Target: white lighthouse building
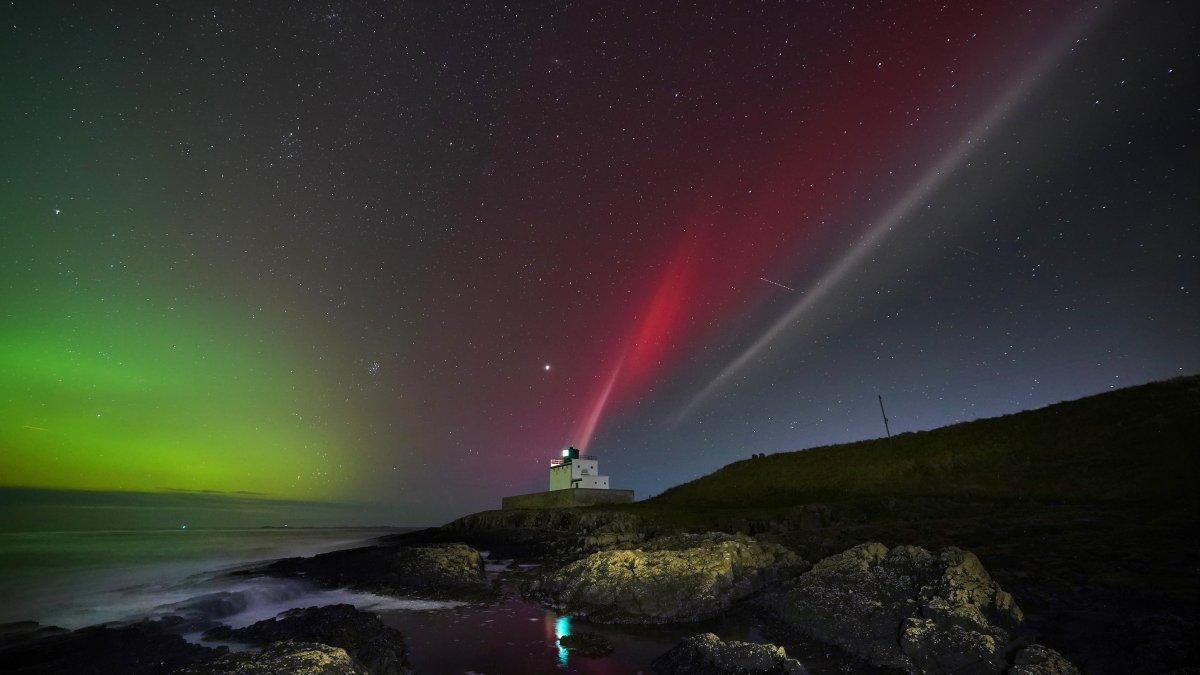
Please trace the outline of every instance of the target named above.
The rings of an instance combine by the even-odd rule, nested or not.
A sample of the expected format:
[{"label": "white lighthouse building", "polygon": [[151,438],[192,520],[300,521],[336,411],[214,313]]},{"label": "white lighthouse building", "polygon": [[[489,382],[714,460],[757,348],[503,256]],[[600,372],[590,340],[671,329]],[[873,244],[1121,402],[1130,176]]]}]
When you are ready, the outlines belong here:
[{"label": "white lighthouse building", "polygon": [[502,509],[538,509],[567,508],[630,503],[634,501],[634,491],[627,489],[610,489],[608,476],[599,474],[598,461],[594,456],[581,456],[579,450],[570,446],[562,451],[561,457],[550,460],[549,491],[502,497]]},{"label": "white lighthouse building", "polygon": [[599,474],[597,459],[593,456],[580,456],[578,449],[571,447],[562,450],[562,458],[551,460],[549,483],[549,490],[576,489],[609,489],[609,476]]}]

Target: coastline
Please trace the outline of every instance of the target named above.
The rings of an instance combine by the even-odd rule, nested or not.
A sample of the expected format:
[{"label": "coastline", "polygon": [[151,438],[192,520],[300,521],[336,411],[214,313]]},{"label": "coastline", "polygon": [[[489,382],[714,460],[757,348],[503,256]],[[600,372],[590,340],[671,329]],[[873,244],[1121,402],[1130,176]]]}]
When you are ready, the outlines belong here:
[{"label": "coastline", "polygon": [[[936,672],[880,663],[852,653],[855,637],[814,639],[812,631],[789,624],[776,612],[785,590],[819,561],[799,558],[763,566],[773,570],[757,585],[709,615],[675,615],[666,620],[622,620],[615,623],[580,611],[580,605],[536,591],[536,585],[559,570],[607,555],[646,555],[662,542],[707,536],[726,542],[738,538],[752,545],[777,546],[798,536],[820,535],[828,547],[867,528],[863,523],[844,523],[838,508],[806,509],[792,521],[776,521],[742,529],[766,529],[755,534],[688,535],[686,529],[621,511],[593,509],[482,512],[468,515],[442,526],[381,535],[357,547],[341,548],[320,555],[247,564],[228,574],[248,578],[288,579],[300,576],[332,589],[351,589],[386,596],[420,597],[459,605],[440,605],[440,609],[469,606],[478,610],[525,617],[541,605],[557,626],[560,617],[572,617],[577,629],[593,635],[598,627],[620,641],[663,630],[677,640],[715,630],[758,644],[772,643],[783,646],[792,658],[800,657],[808,672]],[[401,594],[395,578],[381,582],[360,575],[381,570],[381,550],[390,556],[402,550],[436,551],[461,564],[455,575],[409,579]],[[167,615],[148,623],[123,625],[146,653],[170,652],[213,662],[228,655],[195,652],[195,643],[176,639],[167,648],[159,645],[167,636],[189,634],[194,642],[204,632]],[[21,639],[50,640],[88,633],[91,628],[63,634],[38,625],[16,629],[10,624],[0,628],[0,664]],[[415,659],[404,645],[414,643],[430,648],[427,635],[420,635],[421,620],[394,621],[410,631],[393,637],[395,669],[366,672],[409,672],[407,663]],[[1029,589],[1038,590],[1037,580],[1029,578],[1013,593],[1016,605],[1025,606]],[[1025,650],[1040,631],[1032,630],[1012,643]],[[993,672],[1013,672],[1019,650],[1005,655],[1005,668]],[[1086,646],[1060,641],[1049,646],[1069,652]],[[56,669],[40,670],[35,665],[15,668],[13,672],[60,672]],[[352,610],[340,618],[375,616],[376,612]],[[877,562],[902,546],[875,552]],[[675,550],[696,550],[691,543],[676,544]],[[721,558],[704,549],[700,559]],[[379,632],[390,626],[387,621],[373,628]],[[1120,672],[1130,672],[1127,659]],[[679,570],[696,566],[694,559]],[[860,578],[856,586],[871,586]],[[750,523],[733,519],[740,527]],[[125,672],[176,672],[153,670]]]}]

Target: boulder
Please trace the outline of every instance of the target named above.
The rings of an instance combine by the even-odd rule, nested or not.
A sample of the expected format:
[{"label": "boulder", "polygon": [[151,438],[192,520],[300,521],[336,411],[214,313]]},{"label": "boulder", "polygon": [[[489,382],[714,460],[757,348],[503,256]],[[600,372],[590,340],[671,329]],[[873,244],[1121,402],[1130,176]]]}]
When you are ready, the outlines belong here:
[{"label": "boulder", "polygon": [[1080,671],[1056,651],[1039,644],[1032,644],[1021,650],[1015,655],[1013,667],[1008,670],[1008,675],[1080,675]]},{"label": "boulder", "polygon": [[799,661],[789,658],[783,648],[770,644],[762,644],[733,641],[725,642],[711,632],[686,638],[669,651],[655,659],[652,664],[654,671],[663,675],[806,675],[807,671]]},{"label": "boulder", "polygon": [[785,624],[817,640],[834,644],[877,665],[901,669],[913,673],[972,675],[1002,674],[1015,647],[1013,632],[1020,627],[1024,617],[1011,596],[994,582],[974,554],[952,547],[934,553],[914,546],[900,546],[890,549],[879,543],[867,543],[823,559],[796,580],[790,589],[766,602]]},{"label": "boulder", "polygon": [[377,616],[359,610],[348,604],[289,610],[275,618],[264,620],[243,628],[235,629],[224,627],[205,632],[206,639],[240,642],[255,645],[264,645],[291,640],[307,643],[319,643],[343,649],[359,664],[375,675],[400,675],[409,673],[407,654],[401,633],[395,629],[384,625]]},{"label": "boulder", "polygon": [[271,644],[260,652],[246,652],[234,653],[198,668],[192,668],[176,671],[175,675],[371,675],[371,671],[359,664],[343,649],[319,643],[286,641]]},{"label": "boulder", "polygon": [[733,603],[758,591],[766,584],[802,571],[803,561],[782,546],[760,542],[747,536],[711,533],[703,535],[678,535],[651,540],[643,548],[601,551],[530,580],[523,585],[522,594],[563,611],[603,623],[660,623],[696,621],[712,617],[728,609]]},{"label": "boulder", "polygon": [[226,649],[214,649],[190,643],[179,635],[171,633],[162,621],[141,621],[132,624],[111,627],[102,625],[88,627],[69,632],[53,629],[47,631],[25,624],[25,639],[15,642],[0,652],[0,673],[121,673],[125,675],[165,675],[181,668],[205,663],[225,653]]},{"label": "boulder", "polygon": [[485,574],[482,558],[478,551],[463,543],[428,546],[371,546],[332,552],[311,557],[283,559],[248,573],[314,580],[324,587],[346,587],[391,595],[420,597],[429,599],[477,601],[490,599],[495,595]]},{"label": "boulder", "polygon": [[573,654],[590,657],[601,657],[606,656],[614,651],[613,645],[607,638],[595,633],[583,631],[565,635],[559,639],[560,646],[567,649]]},{"label": "boulder", "polygon": [[55,626],[43,625],[35,621],[19,621],[0,624],[0,650],[6,649],[37,641],[45,638],[69,633],[71,631]]}]

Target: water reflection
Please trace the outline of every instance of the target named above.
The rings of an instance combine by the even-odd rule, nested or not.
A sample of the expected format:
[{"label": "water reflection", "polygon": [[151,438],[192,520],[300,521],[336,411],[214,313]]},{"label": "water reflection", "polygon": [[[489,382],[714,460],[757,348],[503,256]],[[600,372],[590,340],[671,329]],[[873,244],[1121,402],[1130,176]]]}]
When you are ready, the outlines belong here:
[{"label": "water reflection", "polygon": [[563,637],[570,634],[570,624],[571,618],[568,616],[557,616],[552,612],[547,612],[547,620],[554,619],[554,627],[553,631],[555,640],[554,641],[558,650],[559,666],[565,668],[568,664],[568,650],[558,642]]}]

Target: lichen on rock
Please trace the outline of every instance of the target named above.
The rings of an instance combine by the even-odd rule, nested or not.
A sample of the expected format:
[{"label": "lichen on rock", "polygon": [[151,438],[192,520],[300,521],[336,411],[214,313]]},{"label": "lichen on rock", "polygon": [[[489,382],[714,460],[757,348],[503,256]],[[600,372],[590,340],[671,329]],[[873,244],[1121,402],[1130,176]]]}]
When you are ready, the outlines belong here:
[{"label": "lichen on rock", "polygon": [[1039,644],[1032,644],[1021,650],[1015,655],[1013,667],[1008,671],[1007,675],[1080,675],[1080,671],[1056,651]]},{"label": "lichen on rock", "polygon": [[639,549],[621,549],[598,552],[527,582],[523,588],[524,594],[556,608],[600,622],[613,623],[657,623],[695,621],[711,617],[727,609],[736,601],[756,592],[769,582],[800,571],[803,561],[783,547],[758,541],[747,536],[711,533],[703,535],[678,535],[652,540]]},{"label": "lichen on rock", "polygon": [[226,640],[256,645],[265,645],[287,641],[324,644],[343,649],[359,664],[375,675],[403,675],[409,672],[406,647],[401,632],[384,624],[377,615],[359,610],[349,604],[340,604],[289,610],[274,618],[262,620],[246,627],[234,629],[223,627],[205,632],[206,639]]},{"label": "lichen on rock", "polygon": [[995,583],[974,554],[952,547],[934,553],[915,546],[900,546],[890,549],[879,543],[866,543],[826,558],[796,580],[791,588],[768,603],[785,624],[820,641],[835,644],[875,664],[916,673],[970,675],[1004,674],[1015,646],[1013,632],[1020,627],[1024,616],[1012,597]]},{"label": "lichen on rock", "polygon": [[247,573],[308,579],[327,587],[347,587],[395,596],[412,596],[443,600],[488,600],[494,595],[492,586],[485,574],[482,558],[478,551],[461,542],[425,546],[372,546],[327,553],[305,558],[286,558]]},{"label": "lichen on rock", "polygon": [[242,652],[229,654],[203,666],[177,671],[177,675],[373,675],[370,671],[354,660],[344,649],[319,643],[285,641],[271,644],[260,652]]},{"label": "lichen on rock", "polygon": [[773,645],[734,641],[725,642],[712,632],[686,638],[670,650],[654,660],[652,666],[656,672],[662,675],[806,675],[807,671],[799,661],[789,658],[783,648]]},{"label": "lichen on rock", "polygon": [[577,655],[591,657],[601,657],[606,656],[614,651],[614,647],[608,639],[596,633],[585,631],[581,631],[562,636],[559,640],[559,645]]}]

